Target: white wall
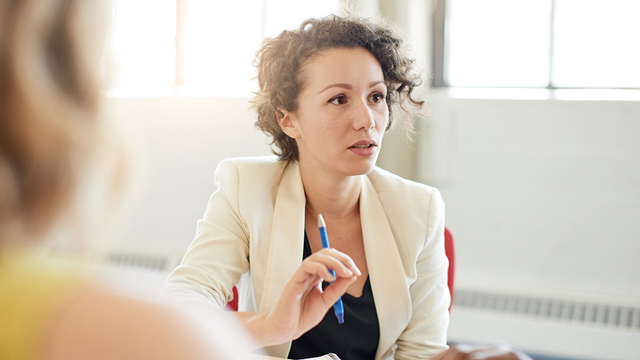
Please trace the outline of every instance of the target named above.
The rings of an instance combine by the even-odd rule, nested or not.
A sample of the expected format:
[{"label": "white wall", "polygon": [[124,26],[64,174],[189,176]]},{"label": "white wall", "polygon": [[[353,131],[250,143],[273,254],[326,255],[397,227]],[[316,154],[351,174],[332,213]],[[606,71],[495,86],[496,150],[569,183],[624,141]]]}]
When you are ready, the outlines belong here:
[{"label": "white wall", "polygon": [[223,159],[229,157],[261,155],[270,154],[267,138],[252,126],[256,117],[250,113],[248,100],[236,98],[188,98],[170,97],[166,98],[108,98],[105,105],[107,111],[131,136],[133,145],[132,160],[135,164],[132,197],[124,211],[123,219],[117,233],[117,242],[128,247],[140,248],[155,252],[183,253],[195,234],[196,221],[202,217],[209,197],[215,189],[214,174],[217,164]]},{"label": "white wall", "polygon": [[432,96],[434,119],[426,128],[417,166],[418,179],[435,183],[442,191],[447,207],[447,226],[454,232],[458,253],[457,282],[461,286],[534,294],[557,292],[624,298],[638,306],[640,302],[640,127],[640,101],[491,100],[452,98],[440,91]]}]

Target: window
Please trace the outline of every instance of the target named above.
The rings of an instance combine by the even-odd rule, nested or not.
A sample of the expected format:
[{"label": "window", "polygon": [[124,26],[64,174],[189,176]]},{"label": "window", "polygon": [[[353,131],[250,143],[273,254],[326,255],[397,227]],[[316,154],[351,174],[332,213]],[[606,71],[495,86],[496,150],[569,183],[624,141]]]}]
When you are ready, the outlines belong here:
[{"label": "window", "polygon": [[640,11],[640,2],[632,0],[609,0],[605,2],[590,0],[439,0],[434,19],[434,86],[488,87],[575,88],[640,88],[640,48],[637,44],[637,36],[640,32],[640,22],[636,20]]},{"label": "window", "polygon": [[306,18],[324,16],[337,11],[339,7],[339,0],[312,2],[302,2],[291,0],[214,1],[207,0],[113,0],[113,24],[106,64],[107,83],[115,93],[143,96],[164,96],[178,91],[183,94],[192,94],[227,97],[245,97],[251,94],[254,69],[251,63],[263,38],[275,36],[285,29],[297,27]]},{"label": "window", "polygon": [[167,0],[155,0],[152,8],[150,1],[134,0],[121,0],[113,2],[114,9],[112,30],[107,58],[107,70],[106,74],[109,85],[114,88],[137,88],[158,89],[173,83],[175,75],[175,52],[174,41],[176,25],[176,10],[175,1]]}]

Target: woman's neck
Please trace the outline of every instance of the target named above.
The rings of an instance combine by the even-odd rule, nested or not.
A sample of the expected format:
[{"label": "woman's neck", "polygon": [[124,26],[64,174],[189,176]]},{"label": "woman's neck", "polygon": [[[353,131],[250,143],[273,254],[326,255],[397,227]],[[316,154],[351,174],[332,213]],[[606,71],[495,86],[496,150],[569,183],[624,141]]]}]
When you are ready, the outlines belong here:
[{"label": "woman's neck", "polygon": [[324,217],[347,217],[359,212],[359,199],[361,187],[361,176],[330,176],[321,173],[308,171],[303,165],[300,169],[301,176],[305,191],[307,205],[305,210],[315,217],[318,213],[322,213]]}]

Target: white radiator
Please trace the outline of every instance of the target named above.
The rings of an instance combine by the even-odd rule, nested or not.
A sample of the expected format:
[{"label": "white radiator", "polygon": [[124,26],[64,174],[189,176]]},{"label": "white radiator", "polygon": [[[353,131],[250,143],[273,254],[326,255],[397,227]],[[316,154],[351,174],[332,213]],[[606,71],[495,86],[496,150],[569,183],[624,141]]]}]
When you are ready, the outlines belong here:
[{"label": "white radiator", "polygon": [[620,360],[640,359],[640,307],[585,302],[570,300],[550,299],[526,296],[460,290],[456,289],[449,331],[449,340],[453,342],[488,342],[505,341],[519,346],[528,352],[579,359]]},{"label": "white radiator", "polygon": [[120,251],[112,251],[102,254],[98,263],[98,275],[103,283],[120,291],[128,295],[150,299],[155,299],[160,293],[170,272],[180,263],[180,257],[171,255],[156,254],[149,252],[118,250]]}]

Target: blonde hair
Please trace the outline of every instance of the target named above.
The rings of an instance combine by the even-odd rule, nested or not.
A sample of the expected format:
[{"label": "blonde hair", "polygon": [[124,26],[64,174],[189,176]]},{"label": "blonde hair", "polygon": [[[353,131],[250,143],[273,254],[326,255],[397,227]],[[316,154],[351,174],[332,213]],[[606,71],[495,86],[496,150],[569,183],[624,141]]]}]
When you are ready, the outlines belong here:
[{"label": "blonde hair", "polygon": [[106,33],[106,24],[87,19],[99,19],[88,11],[96,11],[93,0],[3,0],[0,4],[0,243],[16,236],[38,236],[49,230],[59,213],[69,202],[77,182],[82,163],[92,151],[98,135],[98,115],[100,92],[97,75],[102,44]]}]

